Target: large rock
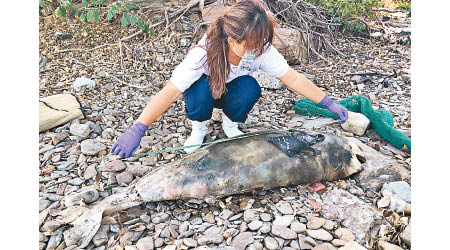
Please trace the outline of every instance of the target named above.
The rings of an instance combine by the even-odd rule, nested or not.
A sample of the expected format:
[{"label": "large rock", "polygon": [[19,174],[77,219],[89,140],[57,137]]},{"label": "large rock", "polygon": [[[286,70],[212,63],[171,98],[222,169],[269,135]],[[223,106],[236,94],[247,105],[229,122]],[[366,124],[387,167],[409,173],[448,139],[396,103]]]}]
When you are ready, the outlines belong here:
[{"label": "large rock", "polygon": [[341,125],[341,126],[344,130],[360,136],[364,135],[364,134],[368,127],[370,123],[370,121],[367,117],[360,113],[350,112],[349,110],[348,114],[348,118],[346,122],[342,124]]},{"label": "large rock", "polygon": [[83,111],[82,113],[81,107],[74,95],[68,94],[58,94],[56,95],[48,96],[39,99],[39,133],[47,130],[53,128],[71,121],[74,119],[80,119],[84,118]]},{"label": "large rock", "polygon": [[369,235],[370,229],[377,220],[382,218],[378,211],[374,209],[371,205],[364,202],[350,193],[344,190],[337,188],[333,188],[335,189],[329,190],[322,195],[322,211],[321,213],[324,218],[332,220],[336,220],[341,223],[341,225],[351,230],[355,235],[357,240],[361,242]]},{"label": "large rock", "polygon": [[81,142],[81,152],[86,155],[97,155],[100,151],[105,150],[106,150],[106,146],[100,142],[96,140],[92,139],[88,139]]}]

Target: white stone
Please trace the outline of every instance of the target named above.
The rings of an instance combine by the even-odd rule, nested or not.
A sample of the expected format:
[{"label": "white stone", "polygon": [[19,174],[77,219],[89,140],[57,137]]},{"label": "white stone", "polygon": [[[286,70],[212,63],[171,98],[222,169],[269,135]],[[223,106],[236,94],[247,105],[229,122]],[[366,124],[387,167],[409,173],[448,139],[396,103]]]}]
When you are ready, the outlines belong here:
[{"label": "white stone", "polygon": [[91,132],[91,128],[86,124],[74,124],[70,126],[70,133],[73,135],[79,136],[83,138],[87,137],[90,133]]},{"label": "white stone", "polygon": [[306,231],[306,225],[297,221],[295,221],[291,223],[290,228],[292,230],[297,233],[301,233]]},{"label": "white stone", "polygon": [[409,184],[407,182],[403,181],[394,181],[396,182],[392,182],[384,184],[381,191],[388,190],[395,194],[400,198],[406,202],[409,203],[411,203],[411,188]]},{"label": "white stone", "polygon": [[286,227],[290,225],[294,219],[294,216],[292,215],[286,215],[284,216],[280,216],[276,217],[274,221],[273,220],[273,225],[279,225],[286,226]]},{"label": "white stone", "polygon": [[307,230],[307,235],[313,238],[325,241],[331,241],[333,238],[333,236],[325,230],[323,229],[319,229],[315,230]]},{"label": "white stone", "polygon": [[243,217],[244,221],[248,223],[254,220],[259,220],[259,215],[258,211],[257,211],[254,209],[248,209],[244,211],[244,213]]},{"label": "white stone", "polygon": [[97,155],[99,151],[106,150],[106,146],[100,142],[93,139],[88,139],[81,142],[81,152],[86,155]]},{"label": "white stone", "polygon": [[264,237],[264,244],[266,248],[270,250],[274,250],[278,248],[278,243],[274,238],[270,237],[266,237],[265,239]]},{"label": "white stone", "polygon": [[289,203],[285,201],[280,201],[275,205],[279,212],[283,214],[284,215],[289,215],[293,214],[293,210]]},{"label": "white stone", "polygon": [[367,117],[360,113],[357,113],[349,111],[348,114],[348,118],[346,122],[342,124],[341,125],[341,126],[345,131],[350,132],[356,135],[360,136],[364,135],[364,134],[368,127],[370,123],[370,121]]},{"label": "white stone", "polygon": [[74,81],[73,86],[76,91],[80,91],[87,87],[88,88],[94,88],[96,85],[95,81],[92,80],[88,78],[80,77],[82,78],[78,78]]},{"label": "white stone", "polygon": [[259,221],[252,221],[252,222],[248,224],[248,227],[252,230],[258,230],[263,224],[263,222]]}]

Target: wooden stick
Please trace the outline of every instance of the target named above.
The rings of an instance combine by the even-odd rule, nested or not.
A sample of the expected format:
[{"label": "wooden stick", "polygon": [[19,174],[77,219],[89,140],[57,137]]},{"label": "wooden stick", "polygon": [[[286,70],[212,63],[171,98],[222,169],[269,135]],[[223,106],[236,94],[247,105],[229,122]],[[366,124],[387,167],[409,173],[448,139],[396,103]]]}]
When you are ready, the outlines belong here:
[{"label": "wooden stick", "polygon": [[128,83],[125,82],[119,79],[113,75],[111,75],[106,72],[105,71],[106,76],[110,77],[123,84],[128,86],[142,89],[148,88],[145,86],[139,86]]},{"label": "wooden stick", "polygon": [[52,52],[52,54],[56,54],[65,52],[76,51],[88,52],[101,48],[108,46],[116,46],[120,44],[116,43],[113,43],[115,44],[106,44],[100,45],[91,49],[78,49],[80,48],[70,49],[60,50]]}]

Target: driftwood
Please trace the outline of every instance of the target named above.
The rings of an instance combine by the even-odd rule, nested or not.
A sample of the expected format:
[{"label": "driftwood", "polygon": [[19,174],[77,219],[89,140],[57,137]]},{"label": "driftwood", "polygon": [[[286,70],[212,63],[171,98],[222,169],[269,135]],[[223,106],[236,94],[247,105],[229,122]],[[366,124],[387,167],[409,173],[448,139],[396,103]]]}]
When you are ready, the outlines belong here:
[{"label": "driftwood", "polygon": [[294,64],[299,63],[303,63],[307,61],[307,47],[303,39],[301,32],[295,29],[289,28],[276,28],[274,32],[274,36],[273,45],[285,58],[289,63]]}]

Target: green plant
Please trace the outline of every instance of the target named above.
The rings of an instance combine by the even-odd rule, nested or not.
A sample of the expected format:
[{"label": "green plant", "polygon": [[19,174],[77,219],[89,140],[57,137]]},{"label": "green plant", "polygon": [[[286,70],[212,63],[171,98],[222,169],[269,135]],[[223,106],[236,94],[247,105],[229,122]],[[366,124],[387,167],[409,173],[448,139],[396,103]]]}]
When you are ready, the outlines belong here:
[{"label": "green plant", "polygon": [[411,14],[411,3],[407,1],[400,1],[396,3],[397,7],[401,9],[403,9],[407,11],[410,16]]},{"label": "green plant", "polygon": [[[325,7],[333,17],[333,21],[340,23],[342,30],[350,30],[356,32],[360,32],[366,29],[366,25],[361,22],[357,17],[367,17],[371,18],[375,16],[375,12],[372,10],[383,6],[381,0],[307,0],[305,1],[318,6]],[[333,25],[331,29],[336,29]]]},{"label": "green plant", "polygon": [[[100,23],[100,9],[105,7],[109,8],[107,12],[107,21],[120,18],[121,27],[125,28],[129,26],[136,26],[141,29],[145,33],[149,32],[152,36],[154,31],[150,29],[148,24],[136,14],[132,13],[132,10],[141,9],[138,5],[131,3],[121,4],[123,3],[117,2],[111,3],[111,0],[81,0],[82,6],[75,6],[72,0],[67,0],[59,4],[59,6],[54,10],[53,15],[56,18],[70,16],[72,16],[84,23]],[[48,8],[44,1],[40,0],[38,5],[42,8]]]}]

